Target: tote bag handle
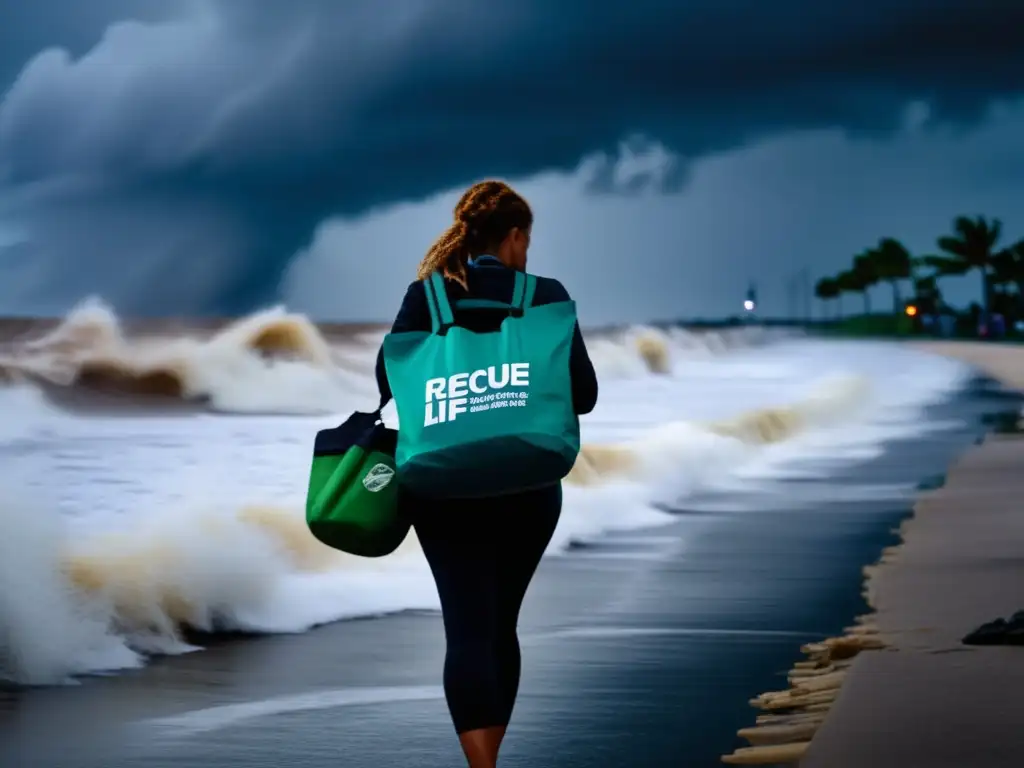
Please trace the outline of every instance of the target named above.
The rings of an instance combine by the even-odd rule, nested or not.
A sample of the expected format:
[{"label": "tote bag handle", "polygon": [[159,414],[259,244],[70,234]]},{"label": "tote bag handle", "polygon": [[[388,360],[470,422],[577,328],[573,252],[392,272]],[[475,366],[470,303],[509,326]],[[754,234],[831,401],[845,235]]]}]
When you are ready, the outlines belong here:
[{"label": "tote bag handle", "polygon": [[[447,296],[443,275],[435,271],[423,285],[431,318],[431,333],[442,335],[455,324],[453,311]],[[512,301],[508,304],[496,301],[477,299],[467,299],[457,302],[457,306],[468,308],[506,308],[517,314],[524,314],[532,304],[536,289],[536,277],[516,270]]]}]

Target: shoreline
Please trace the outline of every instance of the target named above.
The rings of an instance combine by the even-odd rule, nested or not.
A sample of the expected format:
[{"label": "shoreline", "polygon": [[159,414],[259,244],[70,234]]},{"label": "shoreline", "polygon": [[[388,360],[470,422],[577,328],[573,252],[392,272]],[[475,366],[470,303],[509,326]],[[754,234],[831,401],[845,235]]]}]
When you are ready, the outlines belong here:
[{"label": "shoreline", "polygon": [[[788,689],[763,693],[748,703],[760,711],[753,726],[737,731],[750,745],[722,756],[722,763],[736,765],[799,765],[805,768],[873,765],[982,765],[977,759],[986,749],[1002,757],[985,765],[1018,765],[1024,762],[1024,738],[1007,751],[998,744],[1010,741],[1024,708],[1012,702],[1024,678],[1024,657],[1004,647],[962,645],[961,638],[981,624],[1024,608],[1024,564],[1012,562],[1001,568],[997,561],[1024,550],[1024,523],[1012,524],[996,498],[1020,498],[1024,480],[1016,478],[1011,467],[1024,465],[1024,441],[1017,436],[990,433],[952,463],[940,488],[921,491],[911,512],[896,529],[900,543],[884,548],[877,562],[864,566],[863,595],[870,612],[856,617],[841,635],[800,647],[804,657],[787,673]],[[995,348],[982,342],[909,342],[911,348],[963,361],[1012,390],[1024,391],[1024,349]],[[964,693],[1002,689],[975,702],[985,726],[963,722]],[[1001,481],[994,492],[990,486],[995,474]],[[972,504],[983,494],[987,501],[982,507]],[[952,577],[948,573],[950,562],[958,566]],[[1003,715],[992,719],[992,709]],[[1006,684],[1011,676],[1019,685]]]}]

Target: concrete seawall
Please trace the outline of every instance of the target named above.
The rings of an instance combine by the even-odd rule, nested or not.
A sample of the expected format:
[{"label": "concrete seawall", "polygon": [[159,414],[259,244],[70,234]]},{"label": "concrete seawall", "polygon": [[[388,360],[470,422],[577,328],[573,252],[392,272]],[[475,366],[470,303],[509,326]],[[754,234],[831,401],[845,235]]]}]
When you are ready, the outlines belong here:
[{"label": "concrete seawall", "polygon": [[[865,569],[865,597],[873,612],[856,620],[843,637],[803,646],[807,658],[790,671],[788,690],[764,694],[750,703],[763,712],[754,727],[739,732],[752,746],[722,757],[727,764],[800,765],[806,768],[987,768],[1024,766],[1024,647],[964,645],[961,639],[979,625],[1024,609],[1024,437],[992,435],[953,465],[942,488],[921,495],[912,515],[900,528],[902,544],[886,549],[880,562]],[[920,342],[914,348],[964,361],[1009,387],[1024,390],[1024,347],[958,342]]]}]

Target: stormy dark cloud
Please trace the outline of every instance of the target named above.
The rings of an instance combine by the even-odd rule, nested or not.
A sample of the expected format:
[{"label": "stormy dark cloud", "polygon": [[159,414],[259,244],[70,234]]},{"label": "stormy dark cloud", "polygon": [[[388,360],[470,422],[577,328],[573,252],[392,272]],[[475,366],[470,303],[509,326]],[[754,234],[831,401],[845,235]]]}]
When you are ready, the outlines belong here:
[{"label": "stormy dark cloud", "polygon": [[112,20],[126,18],[150,21],[172,18],[186,9],[185,3],[174,0],[89,0],[89,2],[6,2],[0,5],[0,89],[5,89],[14,81],[26,62],[46,47],[61,46],[76,56],[83,54],[97,43]]},{"label": "stormy dark cloud", "polygon": [[[659,2],[392,0],[384,13],[380,2],[246,3],[228,0],[164,5],[103,1],[57,30],[37,20],[61,15],[65,3],[36,2],[26,26],[40,49],[22,68],[0,104],[0,234],[18,241],[17,257],[1,261],[0,307],[62,309],[85,293],[101,293],[128,312],[238,312],[275,297],[291,256],[309,244],[318,224],[335,215],[354,217],[395,201],[415,200],[487,174],[515,177],[575,168],[583,157],[635,135],[649,138],[689,161],[788,131],[841,128],[856,136],[879,137],[896,128],[909,101],[925,101],[934,124],[970,125],[994,100],[1024,92],[1024,53],[1016,31],[1024,27],[1024,5],[1008,0],[882,0],[813,6],[800,2]],[[678,161],[661,180],[686,180],[685,168]],[[0,63],[0,73],[14,71],[10,60]],[[594,185],[609,189],[599,173]]]}]

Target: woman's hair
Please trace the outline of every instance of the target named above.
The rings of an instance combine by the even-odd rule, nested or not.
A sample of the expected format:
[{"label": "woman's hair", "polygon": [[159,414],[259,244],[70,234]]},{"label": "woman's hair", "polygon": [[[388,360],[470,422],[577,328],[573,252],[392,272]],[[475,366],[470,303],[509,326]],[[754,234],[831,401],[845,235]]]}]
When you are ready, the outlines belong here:
[{"label": "woman's hair", "polygon": [[428,279],[432,273],[440,271],[444,277],[454,280],[465,288],[467,284],[467,263],[470,259],[497,248],[513,228],[528,230],[533,224],[533,215],[528,203],[508,185],[502,182],[490,180],[473,185],[462,195],[454,209],[454,222],[431,247],[419,265],[417,279]]}]

